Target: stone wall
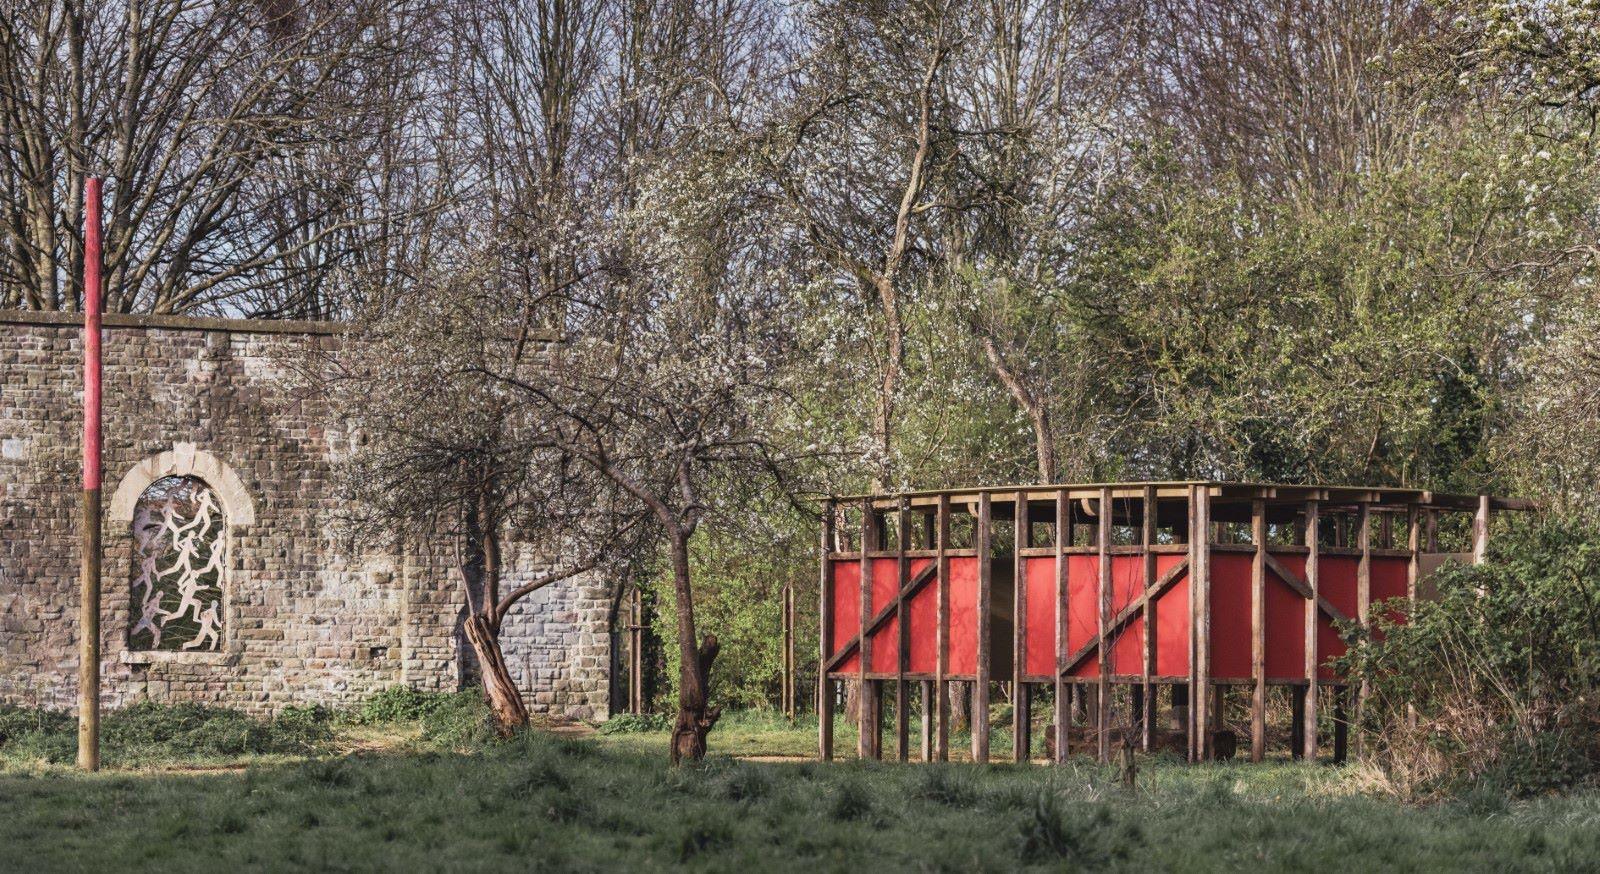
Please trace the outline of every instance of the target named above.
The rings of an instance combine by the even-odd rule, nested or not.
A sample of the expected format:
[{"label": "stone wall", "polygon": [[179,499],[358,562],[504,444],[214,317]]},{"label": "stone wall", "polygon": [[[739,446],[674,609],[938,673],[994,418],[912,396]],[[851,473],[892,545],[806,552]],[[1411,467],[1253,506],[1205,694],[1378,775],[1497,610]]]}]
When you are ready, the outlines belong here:
[{"label": "stone wall", "polygon": [[[333,533],[336,465],[349,446],[342,417],[324,398],[295,390],[294,365],[317,357],[343,354],[350,341],[330,325],[116,316],[106,319],[104,404],[105,488],[103,603],[104,700],[113,707],[140,700],[198,700],[266,713],[294,703],[347,704],[395,683],[440,690],[459,689],[466,672],[458,626],[460,601],[448,543],[413,542],[383,550],[353,551]],[[0,312],[0,701],[69,709],[75,701],[82,335],[71,316]],[[198,475],[217,491],[230,518],[223,637],[220,652],[131,652],[127,646],[132,539],[123,510],[152,479],[171,474]],[[508,619],[504,632],[508,659],[534,710],[584,718],[606,717],[609,656],[607,585],[582,578],[555,584],[527,599]],[[508,562],[510,576],[536,572],[539,558],[516,550]]]}]

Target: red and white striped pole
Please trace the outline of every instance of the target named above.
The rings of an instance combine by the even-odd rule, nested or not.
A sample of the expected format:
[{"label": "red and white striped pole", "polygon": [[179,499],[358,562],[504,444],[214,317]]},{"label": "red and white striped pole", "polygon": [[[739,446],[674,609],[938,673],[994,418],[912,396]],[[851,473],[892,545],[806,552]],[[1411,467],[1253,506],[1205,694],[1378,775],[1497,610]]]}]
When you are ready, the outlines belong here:
[{"label": "red and white striped pole", "polygon": [[100,609],[101,557],[101,315],[102,293],[101,270],[101,179],[92,177],[87,180],[83,260],[84,294],[84,416],[82,481],[83,497],[80,620],[79,725],[77,763],[81,770],[99,770]]}]

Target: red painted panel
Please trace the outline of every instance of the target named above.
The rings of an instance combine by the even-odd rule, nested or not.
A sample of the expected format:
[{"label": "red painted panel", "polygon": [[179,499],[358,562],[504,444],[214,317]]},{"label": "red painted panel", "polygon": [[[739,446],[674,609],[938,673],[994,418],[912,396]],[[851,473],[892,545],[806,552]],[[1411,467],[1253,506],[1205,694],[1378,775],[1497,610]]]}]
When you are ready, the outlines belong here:
[{"label": "red painted panel", "polygon": [[[1157,633],[1155,674],[1162,676],[1186,676],[1189,672],[1189,634],[1191,625],[1189,607],[1189,576],[1185,575],[1156,600],[1156,625]],[[1182,560],[1182,556],[1157,556],[1158,577],[1173,565]]]},{"label": "red painted panel", "polygon": [[[1405,598],[1407,591],[1407,571],[1409,558],[1384,556],[1372,558],[1371,579],[1371,597],[1374,604],[1386,599]],[[1403,618],[1403,611],[1391,615],[1396,620]]]},{"label": "red painted panel", "polygon": [[[1266,671],[1268,679],[1305,679],[1305,611],[1309,602],[1268,568],[1266,576]],[[1273,555],[1287,570],[1303,579],[1305,555],[1285,553]]]},{"label": "red painted panel", "polygon": [[[908,671],[933,674],[937,669],[937,646],[938,628],[937,621],[938,587],[937,580],[932,580],[910,599],[908,610],[911,643]],[[929,560],[921,560],[912,562],[914,575]]]},{"label": "red painted panel", "polygon": [[844,643],[860,632],[860,572],[859,562],[852,560],[833,560],[832,636],[829,642],[829,656],[838,654]]},{"label": "red painted panel", "polygon": [[[1099,636],[1099,573],[1097,555],[1068,555],[1068,643],[1067,650],[1069,657]],[[1099,670],[1097,654],[1088,658],[1072,672],[1073,677],[1097,677]]]},{"label": "red painted panel", "polygon": [[1027,615],[1025,619],[1027,634],[1027,655],[1025,669],[1028,674],[1052,676],[1055,669],[1056,595],[1056,562],[1054,557],[1035,557],[1026,559],[1027,587]]},{"label": "red painted panel", "polygon": [[974,675],[976,671],[977,641],[977,606],[978,570],[976,557],[950,557],[950,633],[949,670],[952,675]]},{"label": "red painted panel", "polygon": [[[1112,618],[1137,599],[1144,588],[1144,559],[1136,555],[1113,555],[1111,559],[1111,614]],[[1122,627],[1122,631],[1111,644],[1111,673],[1116,674],[1138,674],[1142,669],[1143,660],[1140,653],[1144,652],[1144,619],[1137,619]]]},{"label": "red painted panel", "polygon": [[[1319,592],[1336,608],[1353,620],[1357,615],[1357,589],[1356,578],[1359,559],[1351,556],[1322,556],[1319,561]],[[1344,654],[1346,647],[1329,617],[1319,611],[1318,636],[1319,678],[1326,680],[1336,679],[1336,675],[1327,665],[1328,660]]]},{"label": "red painted panel", "polygon": [[[871,662],[869,670],[875,673],[895,673],[899,668],[899,621],[897,616],[891,616],[871,637]],[[893,603],[900,589],[898,560],[894,558],[877,558],[872,560],[873,567],[871,615],[875,615]],[[932,560],[924,558],[908,561],[909,575],[913,576]]]},{"label": "red painted panel", "polygon": [[1213,553],[1210,561],[1211,585],[1210,599],[1211,617],[1211,675],[1213,679],[1242,679],[1251,677],[1251,587],[1252,559],[1250,555],[1233,553]]}]

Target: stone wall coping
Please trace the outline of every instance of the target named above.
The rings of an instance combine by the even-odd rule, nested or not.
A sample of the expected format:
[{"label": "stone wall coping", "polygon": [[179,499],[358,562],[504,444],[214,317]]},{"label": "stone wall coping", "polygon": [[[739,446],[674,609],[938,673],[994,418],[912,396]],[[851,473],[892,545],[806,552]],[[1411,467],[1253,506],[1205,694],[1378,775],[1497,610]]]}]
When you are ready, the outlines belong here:
[{"label": "stone wall coping", "polygon": [[[354,326],[351,322],[295,320],[243,319],[168,315],[109,313],[102,315],[102,325],[107,328],[159,329],[239,333],[334,335],[352,333]],[[20,310],[0,310],[0,324],[51,326],[78,328],[82,326],[84,318],[81,313]]]},{"label": "stone wall coping", "polygon": [[119,661],[124,664],[135,665],[158,664],[175,664],[208,665],[223,667],[236,666],[240,657],[237,653],[216,651],[151,650],[147,651],[129,650],[122,650],[119,655]]}]

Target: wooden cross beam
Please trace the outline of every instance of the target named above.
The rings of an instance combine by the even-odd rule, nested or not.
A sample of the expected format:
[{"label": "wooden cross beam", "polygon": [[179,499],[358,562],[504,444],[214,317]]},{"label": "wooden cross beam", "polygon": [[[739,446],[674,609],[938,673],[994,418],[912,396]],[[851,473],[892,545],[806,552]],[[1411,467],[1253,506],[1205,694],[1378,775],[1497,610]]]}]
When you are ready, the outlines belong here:
[{"label": "wooden cross beam", "polygon": [[[1189,566],[1189,562],[1186,556],[1164,574],[1139,597],[1119,611],[1107,627],[1105,638],[1114,638],[1137,616],[1141,615],[1146,602],[1160,597],[1185,574]],[[1070,656],[1059,673],[1062,677],[1068,675],[1099,647],[1100,638],[1086,642],[1077,652]]]},{"label": "wooden cross beam", "polygon": [[[1265,565],[1286,584],[1303,598],[1312,598],[1312,590],[1308,584],[1269,553],[1265,553]],[[1348,622],[1349,618],[1323,596],[1319,592],[1316,597],[1318,609],[1337,622]]]},{"label": "wooden cross beam", "polygon": [[863,634],[870,636],[882,627],[891,617],[895,616],[901,603],[913,596],[925,585],[937,577],[937,563],[931,562],[914,575],[906,585],[902,587],[895,599],[879,610],[871,619],[863,631],[848,639],[839,652],[828,661],[826,671],[833,671],[859,647]]}]

